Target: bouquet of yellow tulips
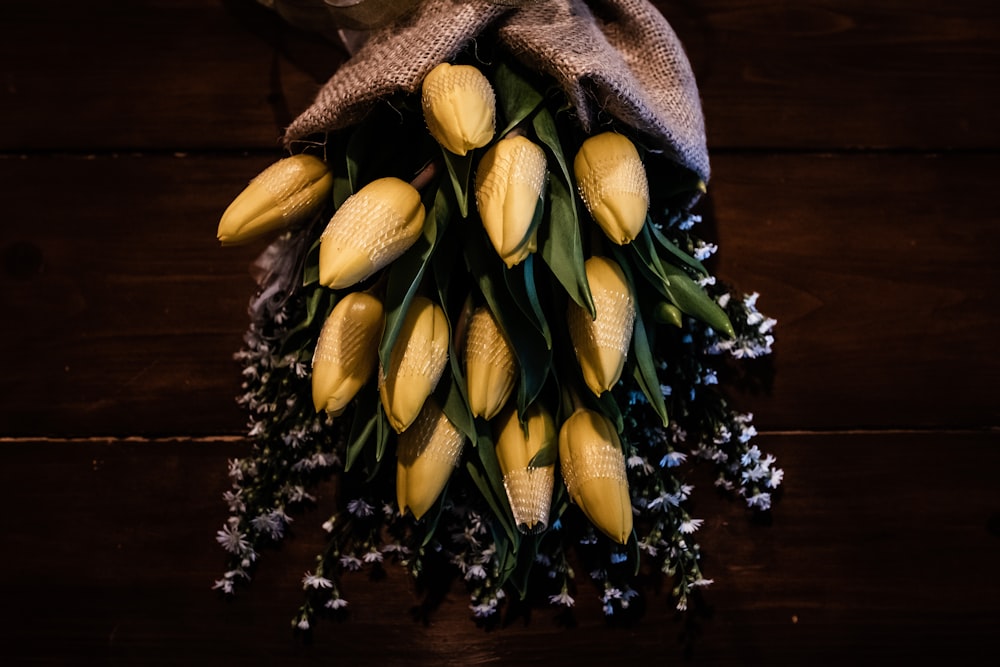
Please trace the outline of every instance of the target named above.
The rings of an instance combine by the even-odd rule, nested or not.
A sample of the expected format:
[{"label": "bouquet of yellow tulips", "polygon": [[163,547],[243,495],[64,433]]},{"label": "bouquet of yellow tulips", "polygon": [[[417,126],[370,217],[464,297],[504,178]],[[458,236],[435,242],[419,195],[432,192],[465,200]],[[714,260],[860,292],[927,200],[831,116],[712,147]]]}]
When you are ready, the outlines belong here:
[{"label": "bouquet of yellow tulips", "polygon": [[[684,509],[691,490],[681,475],[688,459],[704,459],[718,469],[718,485],[744,497],[752,508],[767,509],[783,473],[752,444],[751,417],[735,412],[715,386],[726,359],[768,354],[774,321],[756,311],[756,295],[736,296],[714,280],[702,262],[716,248],[695,236],[692,205],[706,189],[707,161],[679,158],[627,117],[583,123],[584,112],[553,78],[485,41],[473,52],[462,48],[420,74],[419,86],[370,99],[363,114],[329,124],[318,139],[293,138],[289,155],[258,175],[223,214],[217,235],[225,245],[275,235],[264,259],[269,270],[251,307],[252,323],[241,352],[253,455],[230,463],[229,519],[217,535],[232,561],[216,587],[228,593],[249,578],[262,548],[283,538],[293,507],[312,498],[317,481],[338,475],[337,511],[324,524],[330,543],[303,578],[306,600],[292,622],[305,630],[321,610],[345,610],[339,575],[396,558],[420,578],[433,560],[444,560],[468,583],[474,616],[493,616],[508,594],[572,606],[574,561],[590,570],[607,614],[626,609],[637,592],[629,584],[643,558],[673,577],[678,608],[685,608],[694,589],[706,585],[691,535],[701,523]],[[431,0],[429,12],[450,2]]]}]

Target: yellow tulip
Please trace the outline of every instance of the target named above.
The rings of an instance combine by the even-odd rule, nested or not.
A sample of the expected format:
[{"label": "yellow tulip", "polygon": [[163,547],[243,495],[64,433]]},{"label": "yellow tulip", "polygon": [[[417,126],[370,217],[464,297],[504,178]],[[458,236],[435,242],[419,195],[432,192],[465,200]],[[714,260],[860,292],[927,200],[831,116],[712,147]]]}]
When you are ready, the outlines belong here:
[{"label": "yellow tulip", "polygon": [[572,500],[596,527],[613,540],[621,544],[626,543],[632,531],[633,517],[624,459],[620,441],[612,424],[602,415],[594,411],[580,408],[576,410],[562,425],[559,435],[559,456],[563,479]]},{"label": "yellow tulip", "polygon": [[613,132],[607,132],[587,138],[574,159],[574,171],[581,197],[591,215],[611,241],[619,245],[630,243],[639,233],[645,221],[649,204],[649,193],[647,177],[637,150],[630,140],[624,136]]},{"label": "yellow tulip", "polygon": [[373,181],[346,200],[333,216],[320,238],[319,270],[321,284],[334,289],[343,289],[369,277],[395,260],[411,247],[421,233],[426,213],[419,193],[412,185],[396,178],[388,177]]},{"label": "yellow tulip", "polygon": [[473,415],[490,420],[498,413],[512,393],[517,369],[516,360],[510,345],[488,307],[479,307],[473,313],[467,326],[464,352],[469,404]]},{"label": "yellow tulip", "polygon": [[596,396],[611,389],[620,378],[630,345],[635,319],[635,308],[634,299],[620,267],[612,260],[602,257],[592,257],[585,262],[585,269],[596,312],[596,319],[591,319],[589,312],[571,300],[567,309],[567,323],[574,350],[586,384]]},{"label": "yellow tulip", "polygon": [[396,481],[398,506],[402,515],[409,509],[418,520],[428,511],[443,490],[452,472],[459,462],[465,439],[464,434],[450,422],[432,398],[427,400],[411,428],[399,435],[397,450],[397,474]]},{"label": "yellow tulip", "polygon": [[545,409],[535,403],[527,408],[524,425],[520,421],[515,408],[511,406],[503,412],[494,424],[496,431],[496,453],[503,476],[503,482],[516,524],[521,531],[527,533],[539,532],[547,527],[554,483],[554,464],[541,467],[529,467],[530,460],[541,450],[555,444],[556,434],[553,419]]},{"label": "yellow tulip", "polygon": [[299,154],[275,162],[253,179],[228,207],[220,220],[217,235],[222,244],[237,244],[247,242],[266,234],[306,220],[319,213],[329,200],[333,185],[333,175],[323,161],[311,155]]},{"label": "yellow tulip", "polygon": [[376,297],[364,292],[354,292],[346,295],[338,302],[326,319],[317,342],[312,362],[312,394],[316,411],[324,410],[333,415],[339,415],[371,376],[378,360],[378,345],[384,326],[384,307]]},{"label": "yellow tulip", "polygon": [[448,323],[444,312],[441,307],[425,297],[417,296],[410,305],[390,354],[389,369],[380,369],[380,384],[379,389],[382,403],[391,425],[398,433],[402,433],[413,423],[427,398],[434,390],[447,364],[449,337]]},{"label": "yellow tulip", "polygon": [[486,231],[494,248],[509,268],[521,262],[537,249],[536,228],[533,223],[546,177],[546,156],[541,148],[522,135],[501,139],[485,154],[477,169],[475,193],[478,210]]},{"label": "yellow tulip", "polygon": [[466,155],[470,150],[484,146],[492,140],[495,130],[495,94],[489,80],[474,66],[441,63],[428,73],[422,84],[422,105],[425,121],[432,136],[447,150],[458,155]]}]

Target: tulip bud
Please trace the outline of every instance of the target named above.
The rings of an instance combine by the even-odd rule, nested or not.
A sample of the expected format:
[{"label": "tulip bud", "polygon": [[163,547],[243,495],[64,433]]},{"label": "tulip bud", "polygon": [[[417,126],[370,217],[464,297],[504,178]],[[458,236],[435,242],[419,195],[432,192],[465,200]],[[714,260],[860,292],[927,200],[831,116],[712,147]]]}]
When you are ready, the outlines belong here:
[{"label": "tulip bud", "polygon": [[513,350],[488,307],[480,307],[474,311],[467,326],[465,346],[465,361],[469,403],[473,416],[480,416],[488,420],[496,416],[512,392],[517,368]]},{"label": "tulip bud", "polygon": [[559,455],[563,479],[571,498],[598,529],[620,544],[625,544],[632,530],[633,518],[624,458],[619,439],[612,424],[602,414],[582,408],[575,411],[562,425],[559,435]]},{"label": "tulip bud", "polygon": [[645,171],[635,146],[624,136],[610,131],[588,138],[581,147],[574,160],[574,171],[581,197],[589,212],[610,240],[619,245],[630,243],[637,236],[645,221],[649,203],[648,183]]},{"label": "tulip bud", "polygon": [[316,157],[305,154],[297,154],[274,163],[254,178],[227,208],[220,221],[217,234],[219,240],[224,244],[236,244],[246,242],[270,232],[278,230],[316,215],[328,201],[333,188],[333,176],[325,163]]},{"label": "tulip bud", "polygon": [[683,314],[677,307],[672,304],[665,302],[661,302],[656,305],[653,315],[656,321],[660,323],[670,324],[679,328],[683,327]]},{"label": "tulip bud", "polygon": [[585,262],[585,269],[597,317],[591,320],[589,312],[571,300],[567,309],[567,322],[571,341],[586,384],[596,396],[611,389],[620,377],[630,345],[635,319],[635,308],[634,299],[620,267],[612,260],[602,257],[592,257]]},{"label": "tulip bud", "polygon": [[491,84],[477,68],[472,66],[441,63],[428,73],[422,84],[422,105],[425,121],[432,136],[449,152],[464,156],[470,150],[484,146],[492,140],[495,130],[495,95]]},{"label": "tulip bud", "polygon": [[333,216],[320,238],[319,272],[321,284],[334,289],[345,288],[367,278],[399,257],[414,243],[421,233],[425,216],[425,211],[419,192],[411,185],[397,178],[388,177],[373,181],[346,200]]},{"label": "tulip bud", "polygon": [[476,177],[476,199],[479,213],[492,244],[508,268],[518,264],[537,248],[536,228],[533,224],[546,175],[546,158],[543,150],[522,135],[500,140],[485,154],[478,167]]},{"label": "tulip bud", "polygon": [[391,424],[398,433],[405,431],[416,418],[428,396],[433,392],[447,364],[449,335],[447,319],[442,308],[425,297],[417,296],[409,307],[390,355],[388,370],[380,369],[380,394],[382,403]]},{"label": "tulip bud", "polygon": [[312,393],[316,411],[324,410],[333,415],[339,415],[371,376],[378,358],[378,342],[381,337],[384,325],[384,311],[382,303],[375,297],[365,292],[355,292],[346,295],[338,302],[325,321],[317,342],[312,363]]},{"label": "tulip bud", "polygon": [[402,515],[409,509],[416,519],[420,519],[430,508],[443,490],[453,469],[458,465],[465,439],[464,434],[450,422],[432,398],[427,401],[410,429],[399,435],[397,450],[397,502]]},{"label": "tulip bud", "polygon": [[556,437],[554,422],[548,413],[535,402],[527,410],[525,424],[521,423],[513,406],[504,411],[496,422],[496,453],[503,476],[503,482],[516,524],[521,531],[527,533],[539,532],[547,528],[554,481],[554,464],[542,467],[529,467],[530,460],[542,449],[554,445]]}]

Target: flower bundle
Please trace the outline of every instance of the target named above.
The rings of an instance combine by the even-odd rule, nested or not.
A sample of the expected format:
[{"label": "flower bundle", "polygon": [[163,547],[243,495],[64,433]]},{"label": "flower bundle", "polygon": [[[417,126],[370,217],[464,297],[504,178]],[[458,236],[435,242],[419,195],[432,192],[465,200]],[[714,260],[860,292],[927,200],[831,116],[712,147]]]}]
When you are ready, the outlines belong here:
[{"label": "flower bundle", "polygon": [[751,507],[766,509],[783,473],[753,445],[751,417],[734,411],[716,385],[727,360],[769,354],[774,321],[756,311],[756,295],[737,295],[717,282],[702,263],[716,248],[696,235],[692,205],[706,188],[707,163],[680,160],[633,124],[614,117],[599,125],[581,122],[582,110],[556,81],[488,41],[456,52],[421,75],[418,87],[382,96],[342,127],[330,127],[255,178],[222,217],[218,238],[232,244],[270,232],[280,234],[263,258],[268,272],[254,301],[241,362],[253,455],[230,463],[229,519],[217,536],[232,562],[216,586],[228,593],[249,577],[263,547],[283,539],[294,506],[311,500],[318,481],[338,476],[336,512],[323,523],[330,541],[302,582],[307,596],[293,623],[306,629],[319,611],[345,609],[340,574],[395,558],[419,578],[443,560],[468,584],[474,616],[492,616],[511,593],[572,607],[575,562],[587,568],[608,614],[629,607],[640,559],[673,576],[676,605],[684,609],[694,588],[707,585],[691,535],[701,523],[686,511],[688,461],[703,460],[717,468],[717,486],[739,493]]}]

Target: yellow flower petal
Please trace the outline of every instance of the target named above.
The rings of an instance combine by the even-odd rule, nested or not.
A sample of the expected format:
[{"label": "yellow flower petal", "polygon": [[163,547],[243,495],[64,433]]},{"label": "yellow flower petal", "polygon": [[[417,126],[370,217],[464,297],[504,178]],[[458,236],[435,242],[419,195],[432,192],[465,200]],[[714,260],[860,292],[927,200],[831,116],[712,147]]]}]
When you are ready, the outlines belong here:
[{"label": "yellow flower petal", "polygon": [[421,233],[425,217],[425,211],[419,192],[411,185],[397,178],[387,177],[371,182],[346,200],[333,216],[320,238],[319,272],[321,284],[334,289],[346,288],[369,277],[398,258],[414,243]]}]

